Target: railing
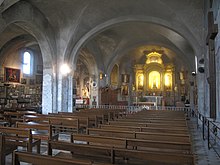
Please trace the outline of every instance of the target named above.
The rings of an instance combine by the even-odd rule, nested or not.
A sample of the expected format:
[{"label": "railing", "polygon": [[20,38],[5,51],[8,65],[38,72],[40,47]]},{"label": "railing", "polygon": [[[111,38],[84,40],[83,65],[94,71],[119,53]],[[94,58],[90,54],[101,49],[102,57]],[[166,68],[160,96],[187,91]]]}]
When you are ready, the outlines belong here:
[{"label": "railing", "polygon": [[181,107],[165,106],[153,106],[141,105],[131,106],[115,105],[76,105],[75,108],[78,109],[89,109],[93,108],[102,109],[126,109],[128,113],[131,112],[136,112],[142,110],[167,110],[178,111],[182,111],[187,112],[188,115],[191,115],[191,108],[189,107]]},{"label": "railing", "polygon": [[186,112],[187,117],[196,118],[197,122],[197,129],[201,129],[203,138],[203,140],[207,140],[208,149],[213,149],[220,158],[220,128],[215,122],[201,114],[198,110],[199,109],[193,109],[189,107],[182,107],[162,106],[148,106],[144,105],[132,106],[110,105],[79,105],[75,107],[78,108],[93,108],[112,109],[126,109],[128,113],[133,113],[137,112],[141,110],[149,110],[147,109],[156,110],[167,110],[178,111],[182,111]]},{"label": "railing", "polygon": [[215,151],[219,158],[220,156],[220,127],[216,125],[216,123],[211,120],[213,119],[209,119],[200,113],[198,112],[195,114],[197,118],[197,123],[198,128],[201,127],[202,131],[203,140],[207,140],[207,143],[208,149],[212,149],[211,148]]}]

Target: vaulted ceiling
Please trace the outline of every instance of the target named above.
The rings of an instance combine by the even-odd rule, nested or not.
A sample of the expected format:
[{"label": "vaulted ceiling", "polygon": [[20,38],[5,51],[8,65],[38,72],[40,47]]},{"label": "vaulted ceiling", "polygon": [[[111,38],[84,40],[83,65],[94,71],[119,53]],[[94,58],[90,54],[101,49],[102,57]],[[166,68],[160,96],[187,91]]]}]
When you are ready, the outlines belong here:
[{"label": "vaulted ceiling", "polygon": [[[52,29],[56,45],[54,49],[57,56],[62,54],[63,58],[73,56],[77,53],[79,58],[88,59],[87,63],[90,64],[89,57],[93,57],[97,64],[98,69],[108,70],[112,68],[114,64],[122,64],[127,67],[131,66],[135,63],[144,63],[143,59],[145,58],[144,51],[157,50],[162,51],[164,61],[168,63],[172,62],[178,65],[178,67],[188,68],[188,70],[194,70],[194,57],[202,54],[201,46],[203,43],[203,36],[204,32],[203,25],[203,1],[199,0],[135,0],[42,0],[4,0],[0,5],[0,25],[0,57],[13,47],[18,49],[25,46],[38,45],[40,41],[35,34],[30,32],[31,30],[27,28],[23,28],[18,22],[7,24],[7,19],[10,15],[10,11],[16,4],[23,3],[28,7],[21,13],[17,13],[23,16],[34,10],[38,11],[44,19],[45,25],[39,25],[48,30],[48,26]],[[40,17],[32,20],[38,25]],[[78,46],[81,50],[74,49]],[[86,58],[85,51],[89,54]]]}]

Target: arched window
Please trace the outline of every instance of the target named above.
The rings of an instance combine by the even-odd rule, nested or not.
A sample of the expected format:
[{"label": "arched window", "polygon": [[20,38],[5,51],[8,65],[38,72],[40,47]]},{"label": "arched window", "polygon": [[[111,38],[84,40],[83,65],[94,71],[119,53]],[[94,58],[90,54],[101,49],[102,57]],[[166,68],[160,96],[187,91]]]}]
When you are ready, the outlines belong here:
[{"label": "arched window", "polygon": [[31,73],[31,55],[29,51],[25,51],[23,54],[23,74],[25,74],[30,75]]}]

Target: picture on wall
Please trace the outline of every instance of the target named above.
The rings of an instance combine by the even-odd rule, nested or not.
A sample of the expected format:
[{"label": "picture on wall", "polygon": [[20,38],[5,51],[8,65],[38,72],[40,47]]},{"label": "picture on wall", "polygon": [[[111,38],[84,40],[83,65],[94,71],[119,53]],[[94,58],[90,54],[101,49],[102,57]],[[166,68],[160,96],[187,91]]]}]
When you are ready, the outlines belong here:
[{"label": "picture on wall", "polygon": [[4,82],[4,77],[0,77],[0,83]]},{"label": "picture on wall", "polygon": [[20,81],[20,69],[11,68],[5,67],[5,73],[4,71],[5,75],[5,81],[8,82],[14,82],[19,83]]},{"label": "picture on wall", "polygon": [[121,95],[128,95],[128,86],[126,85],[122,85],[121,88]]},{"label": "picture on wall", "polygon": [[27,84],[27,79],[25,78],[21,78],[21,84]]},{"label": "picture on wall", "polygon": [[35,79],[29,79],[29,85],[35,85]]}]

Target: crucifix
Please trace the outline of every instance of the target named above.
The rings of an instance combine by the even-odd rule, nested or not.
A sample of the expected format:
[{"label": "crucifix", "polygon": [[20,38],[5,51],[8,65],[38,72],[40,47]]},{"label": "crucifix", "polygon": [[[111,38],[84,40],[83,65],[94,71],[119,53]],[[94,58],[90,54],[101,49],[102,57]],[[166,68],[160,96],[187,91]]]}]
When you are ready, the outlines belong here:
[{"label": "crucifix", "polygon": [[215,55],[215,37],[217,36],[218,32],[218,25],[216,24],[214,24],[214,20],[213,13],[211,10],[208,14],[208,32],[206,40],[206,44],[208,45],[209,51],[209,74],[208,81],[210,89],[210,118],[216,119],[216,72]]}]

